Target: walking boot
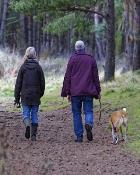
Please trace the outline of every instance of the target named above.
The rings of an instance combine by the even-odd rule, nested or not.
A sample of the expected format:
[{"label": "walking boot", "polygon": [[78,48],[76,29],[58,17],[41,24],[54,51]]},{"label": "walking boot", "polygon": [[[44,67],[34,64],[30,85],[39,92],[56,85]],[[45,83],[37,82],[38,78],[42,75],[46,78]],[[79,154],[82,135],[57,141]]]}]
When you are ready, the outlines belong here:
[{"label": "walking boot", "polygon": [[32,123],[31,130],[31,139],[32,141],[36,141],[37,130],[38,124],[36,123]]},{"label": "walking boot", "polygon": [[78,136],[75,140],[75,142],[79,142],[79,143],[83,142],[83,136],[79,137]]},{"label": "walking boot", "polygon": [[30,137],[30,119],[29,118],[25,118],[23,122],[24,122],[26,128],[25,132],[25,136],[28,140]]},{"label": "walking boot", "polygon": [[87,139],[90,141],[94,140],[93,139],[92,131],[92,127],[88,124],[85,124],[85,127],[87,135]]}]

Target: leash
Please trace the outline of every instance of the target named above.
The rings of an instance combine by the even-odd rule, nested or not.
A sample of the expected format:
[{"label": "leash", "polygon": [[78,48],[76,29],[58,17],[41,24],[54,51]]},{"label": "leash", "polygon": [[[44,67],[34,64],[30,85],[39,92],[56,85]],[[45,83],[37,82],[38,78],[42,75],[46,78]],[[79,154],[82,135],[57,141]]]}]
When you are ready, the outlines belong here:
[{"label": "leash", "polygon": [[101,116],[101,106],[102,108],[101,103],[101,99],[99,99],[99,105],[100,103],[99,112],[99,122],[100,124]]}]

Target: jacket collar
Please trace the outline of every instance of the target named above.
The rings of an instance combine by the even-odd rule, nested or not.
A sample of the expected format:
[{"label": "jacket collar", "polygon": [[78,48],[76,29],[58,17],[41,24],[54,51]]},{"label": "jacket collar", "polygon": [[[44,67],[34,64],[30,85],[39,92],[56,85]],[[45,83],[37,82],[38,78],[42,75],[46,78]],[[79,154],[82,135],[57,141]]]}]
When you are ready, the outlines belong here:
[{"label": "jacket collar", "polygon": [[75,51],[75,54],[85,54],[85,50],[86,49],[82,50]]}]

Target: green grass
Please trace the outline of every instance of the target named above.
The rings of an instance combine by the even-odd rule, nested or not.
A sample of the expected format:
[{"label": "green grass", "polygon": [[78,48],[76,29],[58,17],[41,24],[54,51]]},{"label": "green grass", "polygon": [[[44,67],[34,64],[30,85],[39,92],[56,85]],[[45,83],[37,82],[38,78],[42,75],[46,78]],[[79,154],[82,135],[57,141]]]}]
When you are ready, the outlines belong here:
[{"label": "green grass", "polygon": [[54,87],[52,88],[48,88],[48,90],[46,86],[46,91],[44,96],[42,97],[41,102],[40,110],[43,111],[52,111],[65,108],[66,107],[69,105],[66,99],[67,98],[63,99],[64,98],[60,97],[61,93],[61,85],[63,84],[58,84]]},{"label": "green grass", "polygon": [[[128,112],[129,117],[128,124],[128,142],[125,147],[135,153],[140,154],[140,148],[139,150],[140,144],[140,91],[140,72],[135,73],[137,74],[132,75],[132,73],[129,73],[122,76],[113,81],[106,84],[102,82],[102,100],[103,108],[109,112],[110,112],[115,109],[119,109],[123,107],[126,107]],[[63,78],[64,77],[60,77],[52,76],[53,77],[46,78],[46,88],[45,93],[42,99],[41,98],[41,103],[40,110],[45,112],[52,111],[65,108],[66,107],[70,105],[67,101],[66,97],[64,100],[60,97]],[[13,99],[14,80],[13,82],[9,82],[9,84],[4,82],[0,82],[0,92],[1,100],[4,104],[9,102],[13,103],[14,97]],[[19,112],[19,109],[11,108],[10,107],[10,111],[13,110],[13,111],[18,110]],[[94,105],[96,106],[99,105],[97,100]]]},{"label": "green grass", "polygon": [[134,141],[128,144],[128,146],[129,150],[134,152],[135,154],[140,155],[140,141],[136,141],[138,140]]},{"label": "green grass", "polygon": [[46,84],[45,93],[41,100],[41,104],[40,109],[42,111],[52,111],[65,108],[66,107],[69,105],[66,99],[63,99],[61,96],[61,91],[63,78],[62,76],[58,77],[54,76],[46,79]]}]

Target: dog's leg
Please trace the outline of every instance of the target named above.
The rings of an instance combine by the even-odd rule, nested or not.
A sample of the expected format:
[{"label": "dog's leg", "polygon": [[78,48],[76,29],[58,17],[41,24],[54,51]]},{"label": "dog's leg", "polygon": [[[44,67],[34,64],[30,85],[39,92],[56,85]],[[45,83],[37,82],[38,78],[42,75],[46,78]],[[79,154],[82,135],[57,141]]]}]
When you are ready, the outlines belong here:
[{"label": "dog's leg", "polygon": [[115,141],[115,132],[113,126],[112,127],[112,139],[113,139],[112,143],[116,142]]},{"label": "dog's leg", "polygon": [[114,127],[112,127],[112,137],[113,141],[112,142],[113,144],[117,144],[118,142],[118,136],[116,130],[115,131]]},{"label": "dog's leg", "polygon": [[112,135],[113,141],[112,142],[113,144],[117,144],[119,140],[118,135],[116,129],[117,128],[112,127]]},{"label": "dog's leg", "polygon": [[127,136],[128,126],[129,125],[125,124],[125,133],[124,138],[126,144],[127,141]]},{"label": "dog's leg", "polygon": [[116,132],[115,137],[115,144],[117,144],[119,140],[118,135]]},{"label": "dog's leg", "polygon": [[120,125],[120,129],[122,140],[123,142],[124,140],[122,128]]}]

